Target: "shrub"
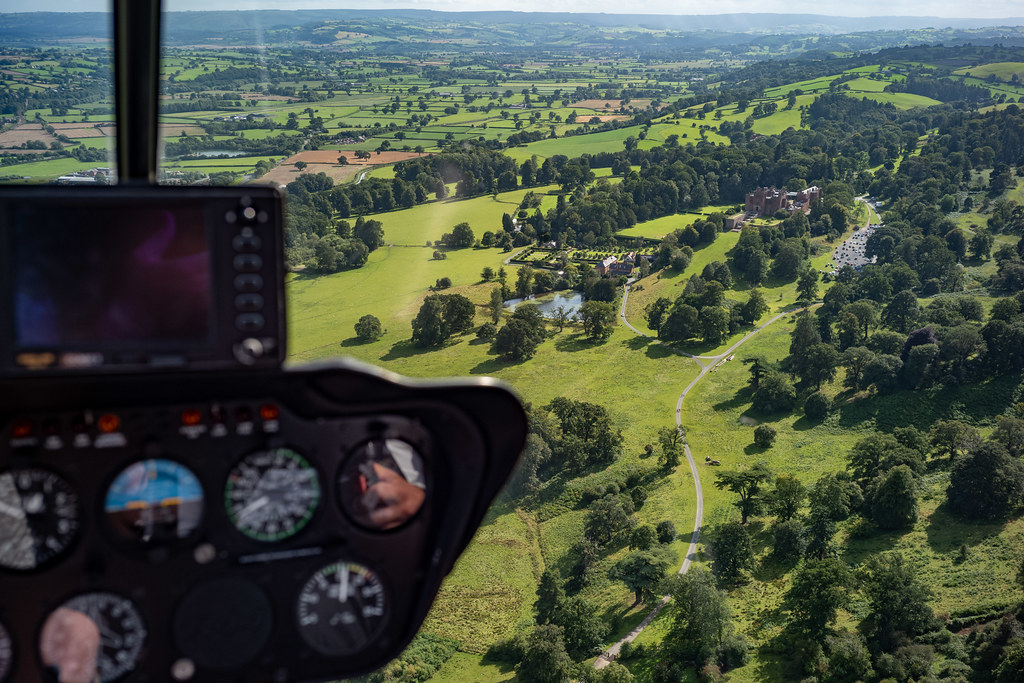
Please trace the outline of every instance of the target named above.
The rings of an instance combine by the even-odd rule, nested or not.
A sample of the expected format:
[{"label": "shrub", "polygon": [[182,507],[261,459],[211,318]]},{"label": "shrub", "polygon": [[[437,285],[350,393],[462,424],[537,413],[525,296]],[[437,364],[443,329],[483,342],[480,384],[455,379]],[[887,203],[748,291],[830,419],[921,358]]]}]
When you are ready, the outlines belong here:
[{"label": "shrub", "polygon": [[479,339],[489,340],[493,338],[497,331],[497,326],[491,322],[487,322],[480,326],[477,331],[476,336]]},{"label": "shrub", "polygon": [[755,409],[767,413],[791,410],[796,400],[796,390],[791,382],[779,373],[770,373],[761,380],[758,390],[753,395],[753,405]]},{"label": "shrub", "polygon": [[754,431],[754,444],[761,448],[768,448],[772,447],[777,436],[777,430],[770,425],[763,424],[756,427]]},{"label": "shrub", "polygon": [[809,395],[806,400],[804,406],[805,415],[813,419],[820,419],[825,417],[831,409],[831,401],[827,395],[820,391],[818,391]]},{"label": "shrub", "polygon": [[357,337],[361,340],[365,342],[375,341],[381,337],[383,333],[383,329],[380,320],[374,316],[368,314],[361,317],[354,326]]},{"label": "shrub", "polygon": [[436,280],[434,287],[435,290],[441,290],[450,288],[452,285],[452,280],[448,277],[443,277]]},{"label": "shrub", "polygon": [[658,523],[656,530],[659,542],[665,544],[672,542],[677,537],[677,532],[672,521],[666,520]]},{"label": "shrub", "polygon": [[774,533],[773,555],[779,560],[796,560],[802,556],[806,548],[806,539],[802,523],[794,518],[787,521],[776,524],[773,529]]},{"label": "shrub", "polygon": [[647,490],[641,487],[637,487],[630,490],[629,494],[633,502],[636,509],[640,509],[645,502],[648,496]]}]

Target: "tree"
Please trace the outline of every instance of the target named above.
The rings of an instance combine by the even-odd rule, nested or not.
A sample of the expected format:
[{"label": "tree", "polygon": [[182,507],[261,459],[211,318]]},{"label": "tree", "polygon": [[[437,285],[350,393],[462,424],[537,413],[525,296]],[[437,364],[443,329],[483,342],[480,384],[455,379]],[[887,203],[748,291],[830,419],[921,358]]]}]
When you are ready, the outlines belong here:
[{"label": "tree", "polygon": [[734,503],[741,513],[741,524],[746,524],[749,515],[759,514],[763,502],[759,494],[763,483],[771,480],[772,475],[766,464],[758,461],[752,468],[720,472],[716,474],[715,486],[720,489],[726,489],[740,496],[739,500]]},{"label": "tree", "polygon": [[771,370],[771,365],[764,357],[758,356],[743,359],[742,363],[750,365],[750,373],[751,377],[749,382],[753,390],[757,391],[759,387],[761,378]]},{"label": "tree", "polygon": [[667,584],[676,613],[668,633],[662,641],[662,648],[672,661],[695,661],[698,665],[718,659],[718,653],[730,628],[730,612],[726,595],[716,587],[714,577],[702,567],[693,567],[688,573],[672,578]]},{"label": "tree", "polygon": [[768,306],[764,296],[759,289],[755,288],[751,290],[748,301],[742,306],[742,318],[744,323],[752,325],[762,318],[768,310]]},{"label": "tree", "polygon": [[997,424],[989,438],[1004,445],[1011,456],[1015,458],[1020,458],[1024,453],[1024,421],[1016,418],[1004,415],[999,418]]},{"label": "tree", "polygon": [[998,519],[1010,514],[1024,499],[1024,464],[1013,459],[1002,444],[992,441],[986,441],[977,445],[966,455],[954,460],[947,493],[950,508],[958,514],[977,519]]},{"label": "tree", "polygon": [[580,596],[565,599],[553,615],[552,621],[563,629],[565,648],[570,657],[575,660],[582,660],[590,657],[608,633],[609,626],[599,615],[594,605]]},{"label": "tree", "polygon": [[846,519],[855,511],[860,508],[863,502],[863,494],[860,486],[845,472],[823,474],[809,492],[812,515],[819,513],[831,521],[842,521]]},{"label": "tree", "polygon": [[807,397],[804,403],[804,411],[807,417],[814,419],[821,419],[827,416],[832,406],[831,400],[823,391],[816,391]]},{"label": "tree", "polygon": [[345,155],[339,155],[337,161],[339,165],[348,165],[349,161],[348,162],[348,157]]},{"label": "tree", "polygon": [[449,289],[452,285],[452,280],[448,277],[437,278],[433,287],[434,291],[438,290]]},{"label": "tree", "polygon": [[916,325],[921,315],[916,296],[910,290],[905,290],[896,294],[885,308],[882,317],[883,322],[889,327],[900,332],[906,333]]},{"label": "tree", "polygon": [[807,496],[807,489],[795,476],[784,474],[776,477],[774,489],[766,495],[768,506],[780,521],[784,522],[794,518],[797,514]]},{"label": "tree", "polygon": [[615,312],[612,304],[604,302],[588,300],[582,306],[579,313],[585,334],[592,340],[606,340],[612,333],[612,329],[616,322]]},{"label": "tree", "polygon": [[295,168],[300,172],[305,169],[308,165],[305,161],[298,161],[294,163]]},{"label": "tree", "polygon": [[900,552],[888,552],[870,556],[858,572],[863,591],[868,600],[876,639],[886,651],[897,645],[905,635],[911,637],[928,632],[937,624],[934,615],[928,604],[932,592],[918,580],[916,569],[906,563]]},{"label": "tree", "polygon": [[658,548],[653,550],[633,552],[615,564],[609,571],[609,578],[621,581],[635,593],[636,599],[633,606],[641,604],[644,600],[653,597],[655,588],[661,583],[671,564],[673,558],[671,554],[663,548]]},{"label": "tree", "polygon": [[572,667],[572,661],[566,651],[565,647],[562,627],[550,624],[535,627],[527,640],[522,659],[517,669],[517,677],[521,680],[530,683],[568,683]]},{"label": "tree", "polygon": [[892,435],[875,433],[857,441],[851,449],[847,468],[862,487],[873,480],[877,474],[886,472],[899,465],[908,465],[914,473],[924,472],[924,460],[920,453],[901,444]]},{"label": "tree", "polygon": [[495,272],[493,268],[489,266],[485,266],[481,272],[481,277],[485,282],[489,282],[491,280],[495,277]]},{"label": "tree", "polygon": [[764,376],[761,380],[759,388],[754,392],[753,401],[753,407],[762,412],[767,413],[787,411],[792,409],[796,401],[796,391],[793,385],[781,373],[771,372]]},{"label": "tree", "polygon": [[586,537],[601,545],[608,543],[616,533],[628,527],[630,523],[630,514],[622,507],[622,501],[615,495],[610,494],[591,504],[584,518],[584,533]]},{"label": "tree", "polygon": [[383,226],[380,221],[358,217],[353,230],[353,236],[363,242],[369,251],[373,251],[384,244],[384,237]]},{"label": "tree", "polygon": [[754,563],[753,547],[747,528],[742,523],[731,522],[715,526],[709,545],[713,559],[712,570],[720,582],[724,584],[731,584],[740,580],[744,571],[751,569]]},{"label": "tree", "polygon": [[877,525],[884,529],[896,529],[911,526],[918,519],[918,506],[917,487],[914,475],[907,465],[899,465],[882,474],[877,475],[870,488],[871,516]]},{"label": "tree", "polygon": [[777,559],[787,561],[799,559],[803,555],[807,544],[803,525],[798,519],[790,519],[785,521],[781,521],[773,526],[773,547],[772,554]]},{"label": "tree", "polygon": [[514,361],[531,359],[535,353],[537,348],[544,339],[543,319],[538,323],[525,316],[516,316],[523,308],[531,306],[536,310],[536,305],[526,304],[519,306],[505,325],[500,329],[495,337],[494,348],[504,359]]},{"label": "tree", "polygon": [[682,437],[681,428],[673,426],[671,427],[664,427],[659,430],[658,437],[662,452],[659,461],[661,468],[666,471],[670,471],[677,467],[681,461],[682,451]]},{"label": "tree", "polygon": [[935,423],[929,432],[929,443],[940,454],[947,455],[952,462],[959,455],[965,454],[981,442],[981,436],[977,429],[962,421],[955,420],[941,420]]},{"label": "tree", "polygon": [[799,277],[797,283],[797,300],[804,302],[811,302],[817,299],[818,295],[818,286],[819,274],[817,270],[813,268],[807,268]]},{"label": "tree", "polygon": [[754,431],[754,444],[760,448],[766,449],[773,447],[777,434],[777,430],[769,424],[761,424],[756,427]]},{"label": "tree", "polygon": [[487,307],[491,318],[492,322],[496,324],[499,322],[504,305],[504,302],[502,294],[502,287],[499,285],[492,289]]},{"label": "tree", "polygon": [[440,295],[434,294],[426,297],[417,315],[412,322],[413,339],[419,346],[439,346],[445,343],[451,335],[469,330],[473,325],[475,307],[470,300],[460,294],[448,294]]},{"label": "tree", "polygon": [[516,285],[515,290],[518,297],[524,299],[530,296],[533,292],[533,287],[532,283],[533,275],[533,269],[527,266],[518,268]]},{"label": "tree", "polygon": [[730,316],[728,311],[720,306],[704,306],[699,313],[699,320],[703,338],[706,344],[718,344],[728,335],[729,329],[729,322]]},{"label": "tree", "polygon": [[670,310],[668,316],[664,318],[658,330],[658,337],[661,339],[676,340],[680,341],[688,339],[696,335],[698,331],[698,324],[699,314],[696,308],[687,304],[677,301]]},{"label": "tree", "polygon": [[836,620],[839,609],[846,608],[851,598],[849,589],[853,578],[849,570],[842,561],[836,558],[805,559],[794,572],[791,586],[783,601],[783,608],[791,614],[790,627],[816,642],[822,642],[828,631],[828,626]]},{"label": "tree", "polygon": [[355,331],[358,338],[362,341],[366,342],[375,341],[381,337],[383,333],[382,325],[379,319],[372,315],[367,314],[361,317],[355,324]]},{"label": "tree", "polygon": [[676,538],[677,534],[674,524],[669,520],[665,520],[657,524],[656,530],[658,541],[663,544],[671,543]]},{"label": "tree", "polygon": [[853,346],[846,349],[840,356],[839,361],[846,369],[844,384],[855,391],[859,391],[863,384],[864,371],[867,365],[875,358],[875,354],[864,346]]},{"label": "tree", "polygon": [[808,384],[814,385],[817,391],[825,381],[830,383],[834,380],[839,364],[839,354],[831,344],[823,343],[817,343],[805,350],[798,372],[801,380]]},{"label": "tree", "polygon": [[469,224],[465,222],[461,222],[453,227],[451,235],[451,246],[455,248],[465,248],[472,247],[475,242],[475,236]]},{"label": "tree", "polygon": [[[629,547],[632,550],[648,550],[653,546],[656,541],[656,534],[654,528],[648,525],[641,525],[633,529],[630,536]],[[631,491],[644,491],[638,488]]]},{"label": "tree", "polygon": [[671,307],[672,303],[667,297],[660,297],[645,307],[645,316],[648,326],[651,330],[658,331],[665,316]]},{"label": "tree", "polygon": [[570,310],[563,306],[557,306],[554,312],[553,320],[558,326],[559,332],[563,332],[564,326],[570,321]]},{"label": "tree", "polygon": [[537,598],[534,604],[537,624],[545,624],[553,621],[555,615],[561,608],[565,600],[565,595],[556,572],[549,568],[544,571],[536,592]]}]

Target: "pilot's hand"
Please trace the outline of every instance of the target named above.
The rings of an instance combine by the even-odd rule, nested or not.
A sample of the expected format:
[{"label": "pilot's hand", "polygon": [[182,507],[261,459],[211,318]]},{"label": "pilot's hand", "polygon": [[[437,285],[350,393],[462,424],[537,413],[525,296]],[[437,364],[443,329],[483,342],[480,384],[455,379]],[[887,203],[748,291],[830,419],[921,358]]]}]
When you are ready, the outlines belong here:
[{"label": "pilot's hand", "polygon": [[40,652],[44,665],[57,669],[59,683],[91,683],[97,680],[97,660],[100,643],[100,634],[97,626],[90,617],[81,612],[61,606],[45,621],[40,640]]},{"label": "pilot's hand", "polygon": [[379,480],[364,493],[363,502],[369,513],[371,522],[380,529],[389,529],[400,525],[412,517],[420,508],[425,497],[424,489],[409,483],[398,473],[389,468],[374,462],[373,469]]}]

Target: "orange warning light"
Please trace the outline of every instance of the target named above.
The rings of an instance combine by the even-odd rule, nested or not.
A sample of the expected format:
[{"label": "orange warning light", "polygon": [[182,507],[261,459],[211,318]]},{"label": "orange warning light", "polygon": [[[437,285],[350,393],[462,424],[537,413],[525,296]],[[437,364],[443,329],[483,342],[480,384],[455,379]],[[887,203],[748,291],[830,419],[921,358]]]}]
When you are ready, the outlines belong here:
[{"label": "orange warning light", "polygon": [[182,424],[186,426],[192,426],[197,425],[201,422],[202,416],[200,411],[195,409],[188,409],[183,411],[181,416]]},{"label": "orange warning light", "polygon": [[18,420],[12,424],[12,438],[26,438],[32,435],[32,424],[27,420]]},{"label": "orange warning light", "polygon": [[105,433],[112,433],[117,431],[120,426],[120,420],[118,416],[113,414],[105,414],[98,419],[97,425],[100,432]]},{"label": "orange warning light", "polygon": [[279,416],[279,408],[273,404],[264,404],[260,409],[260,416],[265,421],[269,421],[276,420]]}]

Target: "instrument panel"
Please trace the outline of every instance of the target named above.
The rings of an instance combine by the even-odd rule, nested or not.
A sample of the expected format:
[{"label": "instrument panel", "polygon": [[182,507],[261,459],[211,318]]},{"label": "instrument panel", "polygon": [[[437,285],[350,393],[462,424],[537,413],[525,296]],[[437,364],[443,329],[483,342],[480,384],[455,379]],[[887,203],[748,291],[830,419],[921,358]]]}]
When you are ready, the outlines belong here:
[{"label": "instrument panel", "polygon": [[[52,679],[43,635],[84,614],[99,633],[99,681],[125,680],[319,680],[370,671],[396,655],[417,629],[441,580],[473,531],[467,525],[487,508],[476,492],[486,483],[486,503],[496,494],[521,447],[515,424],[487,429],[473,404],[514,401],[505,390],[489,386],[403,388],[381,377],[372,382],[385,400],[376,401],[363,390],[359,400],[346,401],[348,368],[316,371],[264,373],[264,381],[251,377],[229,390],[215,381],[121,378],[105,391],[126,400],[61,410],[12,412],[0,437],[0,581],[5,586],[0,603],[0,682]],[[209,397],[184,403],[172,399],[182,393]],[[513,441],[498,446],[492,439],[506,431]],[[504,452],[502,462],[491,462],[494,449]]]}]

